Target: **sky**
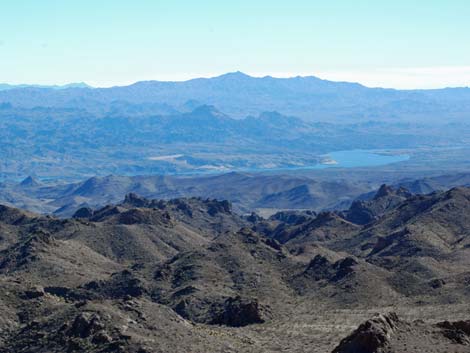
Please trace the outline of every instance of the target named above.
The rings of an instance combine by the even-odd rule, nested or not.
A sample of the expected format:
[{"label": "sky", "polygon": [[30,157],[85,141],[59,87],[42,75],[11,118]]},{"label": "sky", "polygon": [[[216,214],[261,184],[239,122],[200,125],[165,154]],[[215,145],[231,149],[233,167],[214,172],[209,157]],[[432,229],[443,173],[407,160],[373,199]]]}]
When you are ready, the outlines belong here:
[{"label": "sky", "polygon": [[403,88],[432,88],[454,86],[470,86],[470,1],[466,0],[292,0],[286,1],[248,0],[111,0],[0,0],[0,82],[6,83],[63,84],[73,82],[82,82],[101,87],[129,84],[140,80],[183,80],[196,77],[211,77],[228,72],[241,71],[254,76],[270,76],[283,77],[312,75],[331,80],[360,82],[368,86]]}]

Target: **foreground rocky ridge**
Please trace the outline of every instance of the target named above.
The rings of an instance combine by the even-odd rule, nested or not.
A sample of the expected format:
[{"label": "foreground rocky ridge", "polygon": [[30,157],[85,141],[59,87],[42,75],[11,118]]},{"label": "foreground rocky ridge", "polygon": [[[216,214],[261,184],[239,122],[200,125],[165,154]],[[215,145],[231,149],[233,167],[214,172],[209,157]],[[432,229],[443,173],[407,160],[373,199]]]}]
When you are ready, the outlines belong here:
[{"label": "foreground rocky ridge", "polygon": [[[312,352],[419,352],[464,352],[470,350],[468,297],[469,291],[470,188],[459,188],[427,195],[417,195],[383,186],[371,200],[355,204],[346,212],[284,212],[265,219],[254,214],[242,217],[234,213],[230,202],[196,198],[185,198],[166,201],[146,199],[130,193],[122,203],[97,209],[81,208],[72,218],[62,219],[34,214],[5,206],[0,206],[0,350],[7,352],[269,352],[273,351]],[[352,330],[376,311],[387,313],[391,308],[398,313],[378,317]],[[338,337],[347,337],[340,343]]]},{"label": "foreground rocky ridge", "polygon": [[385,353],[402,352],[408,352],[417,353],[425,351],[428,352],[468,352],[470,347],[470,320],[453,322],[445,321],[431,324],[418,320],[412,322],[401,320],[396,313],[389,313],[384,315],[379,314],[363,323],[350,335],[341,341],[341,342],[333,351],[333,353],[372,353],[381,352]]}]

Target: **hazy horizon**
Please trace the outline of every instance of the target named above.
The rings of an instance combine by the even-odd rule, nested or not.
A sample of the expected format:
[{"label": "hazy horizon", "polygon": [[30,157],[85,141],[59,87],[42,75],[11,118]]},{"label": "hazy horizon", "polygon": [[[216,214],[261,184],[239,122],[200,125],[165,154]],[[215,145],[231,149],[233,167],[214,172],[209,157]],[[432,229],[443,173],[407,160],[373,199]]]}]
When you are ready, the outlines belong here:
[{"label": "hazy horizon", "polygon": [[[436,82],[433,84],[413,86],[412,81],[405,85],[388,85],[384,80],[383,84],[377,76],[377,72],[355,72],[299,73],[269,73],[265,74],[259,73],[249,73],[237,70],[227,72],[201,75],[189,74],[173,78],[151,78],[114,84],[92,84],[83,80],[66,82],[49,82],[45,83],[31,82],[5,82],[1,81],[0,85],[21,86],[29,86],[60,87],[79,84],[84,84],[92,88],[106,88],[127,86],[141,82],[149,82],[153,81],[160,82],[184,82],[196,79],[210,79],[238,72],[254,78],[260,78],[269,77],[283,79],[287,79],[299,77],[306,78],[312,77],[321,79],[326,81],[337,82],[357,83],[369,88],[379,88],[403,90],[437,89],[454,88],[466,88],[470,87],[470,79],[467,83],[461,83],[449,84]],[[415,68],[416,72],[411,69],[388,69],[389,75],[393,75],[393,72],[400,73],[393,78],[390,76],[390,82],[396,81],[403,77],[399,74],[414,76],[424,74],[433,68]],[[462,71],[470,73],[470,67],[463,67]],[[444,70],[456,71],[455,69],[447,68],[440,68],[441,72]],[[361,81],[361,75],[366,78]]]}]

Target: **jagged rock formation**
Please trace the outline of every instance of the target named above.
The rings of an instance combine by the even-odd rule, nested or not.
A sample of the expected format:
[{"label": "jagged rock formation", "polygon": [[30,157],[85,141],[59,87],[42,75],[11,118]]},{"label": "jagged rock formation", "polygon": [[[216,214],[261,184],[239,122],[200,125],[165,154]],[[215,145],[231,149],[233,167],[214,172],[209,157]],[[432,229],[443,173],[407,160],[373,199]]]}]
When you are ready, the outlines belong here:
[{"label": "jagged rock formation", "polygon": [[353,202],[348,211],[343,212],[342,216],[349,221],[353,223],[363,225],[376,220],[386,212],[393,209],[406,199],[412,196],[410,192],[401,187],[396,190],[384,184],[379,189],[372,200],[366,201],[359,200]]},{"label": "jagged rock formation", "polygon": [[383,315],[379,314],[363,323],[350,335],[342,340],[340,344],[331,353],[401,353],[408,352],[412,353],[427,352],[468,352],[470,348],[470,321],[461,321],[451,322],[447,321],[434,324],[426,324],[421,321],[417,321],[409,322],[399,319],[396,313],[390,313]]},{"label": "jagged rock formation", "polygon": [[[470,210],[470,189],[462,188],[426,195],[408,195],[404,190],[394,191],[384,186],[366,206],[379,212],[365,224],[356,224],[338,212],[283,212],[266,219],[256,215],[238,216],[229,202],[197,198],[183,198],[171,200],[150,200],[135,194],[128,194],[122,203],[96,209],[82,208],[71,219],[59,219],[0,206],[0,350],[7,352],[230,352],[252,351],[333,352],[468,352],[470,331],[468,306]],[[374,311],[386,312],[392,307],[399,313],[378,316],[364,323],[351,334],[351,330]],[[338,346],[338,338],[346,336],[344,340]]]},{"label": "jagged rock formation", "polygon": [[390,313],[386,315],[378,315],[372,319],[367,321],[359,326],[351,335],[341,341],[340,345],[332,351],[334,353],[351,353],[360,352],[365,353],[392,352],[391,342],[391,338],[401,323],[395,313]]}]

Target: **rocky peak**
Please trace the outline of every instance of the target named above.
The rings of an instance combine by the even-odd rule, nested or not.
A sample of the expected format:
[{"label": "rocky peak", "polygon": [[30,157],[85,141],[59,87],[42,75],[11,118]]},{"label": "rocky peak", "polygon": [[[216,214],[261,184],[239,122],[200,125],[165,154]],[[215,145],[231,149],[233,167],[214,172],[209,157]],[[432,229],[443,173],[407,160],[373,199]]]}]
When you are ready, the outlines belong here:
[{"label": "rocky peak", "polygon": [[25,178],[20,184],[21,187],[35,187],[40,185],[40,182],[33,177],[31,176],[29,176]]},{"label": "rocky peak", "polygon": [[150,201],[145,198],[138,195],[134,193],[128,193],[125,197],[123,204],[128,205],[134,207],[147,207],[150,203]]},{"label": "rocky peak", "polygon": [[378,190],[374,197],[374,199],[378,199],[387,196],[392,195],[394,192],[393,188],[391,186],[384,184],[382,184]]},{"label": "rocky peak", "polygon": [[91,218],[94,214],[94,210],[89,207],[83,207],[79,209],[73,214],[72,218],[78,219],[79,218]]}]

